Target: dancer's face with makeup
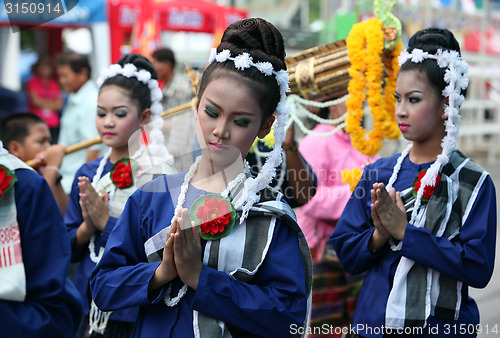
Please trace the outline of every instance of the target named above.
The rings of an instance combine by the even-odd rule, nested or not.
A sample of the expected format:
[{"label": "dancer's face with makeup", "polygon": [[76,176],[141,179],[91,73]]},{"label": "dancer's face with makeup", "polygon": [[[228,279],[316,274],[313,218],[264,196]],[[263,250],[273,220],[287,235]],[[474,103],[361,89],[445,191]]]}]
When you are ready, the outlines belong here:
[{"label": "dancer's face with makeup", "polygon": [[222,75],[215,76],[206,87],[201,97],[196,114],[198,121],[198,139],[202,148],[208,153],[214,163],[219,166],[224,167],[231,163],[240,155],[244,159],[256,137],[263,137],[268,134],[274,121],[274,116],[265,119],[256,96],[248,85],[236,75],[226,72]]},{"label": "dancer's face with makeup", "polygon": [[403,135],[407,140],[419,143],[426,143],[434,139],[438,144],[445,134],[444,123],[446,117],[444,114],[444,106],[445,100],[440,94],[435,91],[424,73],[417,70],[409,70],[400,72],[398,76],[395,95],[396,99],[395,110],[397,123]]},{"label": "dancer's face with makeup", "polygon": [[101,88],[98,99],[96,119],[96,125],[98,132],[102,139],[104,144],[112,148],[124,148],[128,147],[128,141],[130,136],[138,129],[146,124],[149,120],[150,114],[148,110],[139,113],[138,106],[127,94],[127,90],[115,85],[109,85]]}]

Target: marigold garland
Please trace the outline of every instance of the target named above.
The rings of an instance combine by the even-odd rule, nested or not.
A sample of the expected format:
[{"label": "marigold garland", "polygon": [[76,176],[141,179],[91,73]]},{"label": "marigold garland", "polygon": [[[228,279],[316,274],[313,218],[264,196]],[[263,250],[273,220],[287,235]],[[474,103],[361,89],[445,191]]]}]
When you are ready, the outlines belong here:
[{"label": "marigold garland", "polygon": [[[394,93],[398,68],[398,57],[403,45],[400,41],[393,50],[387,53],[387,63],[390,67],[384,67],[383,57],[384,49],[384,37],[382,29],[382,22],[376,18],[372,18],[366,21],[354,24],[346,41],[351,65],[349,69],[350,81],[348,87],[350,97],[346,103],[348,110],[346,130],[350,134],[352,145],[362,153],[371,156],[376,154],[382,147],[382,139],[387,138],[398,138],[400,133],[395,122],[394,109],[395,102]],[[361,126],[364,113],[363,105],[366,98],[373,118],[373,128],[366,137],[367,131]],[[389,76],[384,77],[384,71]]]},{"label": "marigold garland", "polygon": [[268,133],[265,137],[261,139],[257,137],[254,141],[248,152],[251,153],[258,152],[258,145],[259,143],[263,143],[268,149],[272,149],[275,144],[274,135],[274,133]]},{"label": "marigold garland", "polygon": [[[403,46],[400,40],[391,51],[384,50],[384,35],[381,21],[375,17],[364,22],[358,23],[353,26],[346,41],[351,65],[349,70],[350,80],[348,87],[350,97],[346,102],[348,113],[346,120],[346,131],[350,134],[352,146],[367,156],[374,156],[382,147],[383,138],[396,139],[400,137],[400,131],[395,120],[395,99],[394,95],[399,67],[398,58]],[[355,168],[351,170],[345,169],[342,173],[342,183],[348,183],[353,191],[362,174],[361,168]],[[362,126],[364,111],[363,106],[366,99],[373,118],[373,129],[368,133]]]},{"label": "marigold garland", "polygon": [[341,173],[341,181],[344,183],[349,183],[351,191],[353,191],[356,186],[362,175],[362,172],[360,168],[353,168],[352,170],[346,169],[344,169]]}]

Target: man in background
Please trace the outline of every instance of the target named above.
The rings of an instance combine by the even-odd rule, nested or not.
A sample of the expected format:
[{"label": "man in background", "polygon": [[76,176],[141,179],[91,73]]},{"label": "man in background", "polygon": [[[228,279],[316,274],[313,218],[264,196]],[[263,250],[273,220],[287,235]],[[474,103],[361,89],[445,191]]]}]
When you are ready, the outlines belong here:
[{"label": "man in background", "polygon": [[[152,53],[152,62],[158,74],[160,84],[163,84],[163,92],[162,105],[164,110],[175,107],[190,102],[194,95],[191,85],[187,76],[175,73],[176,59],[172,50],[168,48],[161,48]],[[196,121],[193,110],[189,109],[184,112],[179,113],[167,119],[165,125],[165,143],[168,150],[175,158],[175,166],[178,171],[183,171],[187,169],[193,160],[191,153],[196,136]]]},{"label": "man in background", "polygon": [[[91,69],[89,61],[86,56],[72,52],[66,52],[61,55],[58,61],[57,70],[58,78],[63,90],[70,94],[62,113],[60,133],[58,143],[63,145],[68,146],[90,139],[95,138],[98,134],[95,124],[95,118],[98,94],[98,90],[91,78]],[[70,193],[72,183],[76,172],[80,166],[87,162],[95,159],[99,156],[101,147],[97,146],[86,150],[81,150],[65,156],[61,165],[62,185],[66,194]]]}]

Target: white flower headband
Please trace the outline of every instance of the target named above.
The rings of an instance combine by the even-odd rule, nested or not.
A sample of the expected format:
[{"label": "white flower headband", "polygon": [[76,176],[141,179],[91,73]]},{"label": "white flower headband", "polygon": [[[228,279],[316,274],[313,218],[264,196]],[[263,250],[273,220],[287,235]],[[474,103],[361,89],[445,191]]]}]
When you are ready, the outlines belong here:
[{"label": "white flower headband", "polygon": [[[418,192],[410,223],[414,223],[421,201],[425,187],[434,185],[438,174],[442,167],[448,163],[449,159],[449,154],[456,149],[456,139],[460,121],[459,108],[465,99],[461,92],[467,88],[469,81],[465,74],[469,71],[469,66],[461,57],[457,51],[444,51],[440,49],[434,55],[419,49],[414,48],[412,52],[402,51],[398,59],[400,66],[409,61],[416,63],[420,63],[427,59],[431,59],[436,60],[439,68],[446,68],[444,79],[447,85],[442,92],[442,97],[449,98],[449,102],[445,107],[445,116],[447,116],[445,123],[445,130],[446,134],[441,142],[442,152],[430,167],[421,181],[421,187]],[[402,153],[398,160],[387,186],[388,191],[395,182],[403,160],[408,154],[412,146],[411,144]]]},{"label": "white flower headband", "polygon": [[212,48],[209,59],[210,64],[214,61],[221,63],[230,60],[234,62],[235,66],[238,70],[243,70],[250,67],[255,67],[266,76],[274,75],[280,90],[280,100],[276,109],[276,120],[273,126],[275,144],[265,163],[256,178],[248,178],[245,183],[245,188],[241,196],[234,204],[236,208],[242,207],[243,213],[241,219],[244,220],[252,206],[259,201],[259,197],[257,193],[269,185],[276,174],[276,167],[280,165],[282,161],[282,144],[285,138],[285,128],[287,121],[287,117],[291,111],[290,107],[286,103],[286,93],[290,91],[288,71],[284,70],[274,71],[272,64],[268,62],[260,62],[254,63],[252,57],[247,53],[243,53],[233,58],[230,51],[226,49],[217,54],[217,48]]},{"label": "white flower headband", "polygon": [[138,71],[136,66],[130,63],[126,63],[122,68],[120,64],[113,64],[108,67],[101,70],[100,75],[97,81],[98,88],[100,88],[106,79],[117,75],[121,75],[128,78],[135,77],[144,84],[148,86],[151,94],[151,106],[150,108],[154,118],[160,117],[160,114],[164,111],[160,102],[163,96],[163,94],[160,88],[157,80],[151,78],[151,73],[146,70],[142,69]]}]

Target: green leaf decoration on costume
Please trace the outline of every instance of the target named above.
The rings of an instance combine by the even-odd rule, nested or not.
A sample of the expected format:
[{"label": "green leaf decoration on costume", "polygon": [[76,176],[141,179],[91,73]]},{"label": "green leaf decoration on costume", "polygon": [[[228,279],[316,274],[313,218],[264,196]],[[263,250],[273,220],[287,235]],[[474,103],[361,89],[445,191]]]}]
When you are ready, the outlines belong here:
[{"label": "green leaf decoration on costume", "polygon": [[236,212],[233,205],[229,200],[218,194],[208,194],[200,197],[193,203],[189,210],[190,219],[196,223],[196,225],[200,231],[200,237],[206,240],[217,240],[229,234],[235,223],[236,216]]},{"label": "green leaf decoration on costume", "polygon": [[6,192],[17,182],[17,178],[16,176],[10,169],[3,165],[0,165],[0,201]]}]

